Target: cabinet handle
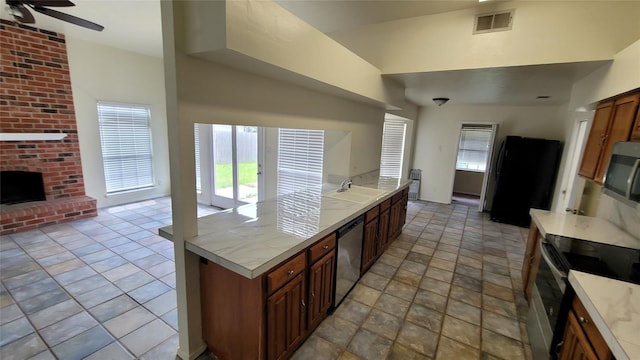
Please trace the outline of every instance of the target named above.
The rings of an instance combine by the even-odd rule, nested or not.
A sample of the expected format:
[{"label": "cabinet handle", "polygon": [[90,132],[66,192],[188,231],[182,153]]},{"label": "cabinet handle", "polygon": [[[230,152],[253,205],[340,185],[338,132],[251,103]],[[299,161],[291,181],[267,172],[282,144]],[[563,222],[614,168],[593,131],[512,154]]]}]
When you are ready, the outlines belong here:
[{"label": "cabinet handle", "polygon": [[580,315],[579,319],[578,319],[581,324],[587,324],[588,322],[588,320],[581,316]]},{"label": "cabinet handle", "polygon": [[304,308],[306,308],[306,304],[305,304],[304,300],[301,300],[301,304],[304,312]]},{"label": "cabinet handle", "polygon": [[292,276],[294,274],[294,270],[290,270],[286,273],[290,276]]},{"label": "cabinet handle", "polygon": [[561,351],[561,349],[564,343],[564,341],[559,342],[556,346],[556,350],[555,348],[556,354],[557,355],[559,355]]},{"label": "cabinet handle", "polygon": [[315,293],[313,290],[311,294],[312,298],[315,298]]},{"label": "cabinet handle", "polygon": [[323,248],[325,250],[329,248],[329,246],[328,245],[324,245]]}]

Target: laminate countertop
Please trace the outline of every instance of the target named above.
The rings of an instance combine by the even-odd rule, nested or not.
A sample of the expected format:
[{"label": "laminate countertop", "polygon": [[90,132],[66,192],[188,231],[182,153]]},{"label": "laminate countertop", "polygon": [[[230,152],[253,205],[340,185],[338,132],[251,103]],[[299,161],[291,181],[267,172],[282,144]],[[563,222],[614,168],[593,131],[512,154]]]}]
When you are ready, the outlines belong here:
[{"label": "laminate countertop", "polygon": [[[640,302],[640,285],[599,276],[578,271],[570,270],[568,280],[580,300],[583,304],[617,360],[631,359],[640,359]],[[636,249],[640,249],[640,239],[624,231],[613,224],[603,219],[566,213],[558,213],[535,209],[531,209],[530,214],[534,222],[543,236],[560,236],[574,238]]]},{"label": "laminate countertop", "polygon": [[[381,177],[367,182],[362,182],[357,185],[369,189],[376,189],[380,192],[368,200],[359,202],[343,200],[332,197],[338,187],[334,184],[325,184],[321,187],[299,191],[269,199],[253,204],[248,204],[206,216],[198,218],[198,236],[184,241],[186,249],[245,277],[252,279],[258,277],[288,258],[341,227],[409,185],[411,181],[406,179]],[[173,238],[173,226],[159,228],[160,235],[170,240]]]}]

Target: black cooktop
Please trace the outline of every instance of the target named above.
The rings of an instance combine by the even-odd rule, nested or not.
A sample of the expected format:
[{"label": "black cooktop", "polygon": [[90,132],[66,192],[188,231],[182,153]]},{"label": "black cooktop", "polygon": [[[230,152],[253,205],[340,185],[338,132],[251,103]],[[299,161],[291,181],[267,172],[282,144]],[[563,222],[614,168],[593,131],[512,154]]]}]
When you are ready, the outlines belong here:
[{"label": "black cooktop", "polygon": [[556,236],[552,243],[563,257],[570,269],[623,281],[631,282],[636,284],[640,284],[640,249],[634,249],[583,240]]}]

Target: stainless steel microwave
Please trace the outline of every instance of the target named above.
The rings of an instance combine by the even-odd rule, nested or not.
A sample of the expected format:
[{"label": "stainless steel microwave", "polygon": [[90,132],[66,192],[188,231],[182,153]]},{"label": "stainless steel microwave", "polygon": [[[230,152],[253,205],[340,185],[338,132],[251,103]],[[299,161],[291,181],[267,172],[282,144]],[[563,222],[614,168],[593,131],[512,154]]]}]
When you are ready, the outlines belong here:
[{"label": "stainless steel microwave", "polygon": [[614,144],[612,155],[610,159],[604,181],[603,192],[611,197],[639,210],[640,210],[640,142],[618,142]]}]

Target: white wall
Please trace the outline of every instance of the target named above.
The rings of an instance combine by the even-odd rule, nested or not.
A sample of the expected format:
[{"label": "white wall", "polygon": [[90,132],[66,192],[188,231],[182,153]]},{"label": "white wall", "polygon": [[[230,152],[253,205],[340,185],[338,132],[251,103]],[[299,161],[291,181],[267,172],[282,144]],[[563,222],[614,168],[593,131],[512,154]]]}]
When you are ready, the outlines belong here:
[{"label": "white wall", "polygon": [[[640,2],[636,1],[492,1],[479,4],[476,8],[374,24],[331,34],[331,36],[388,74],[416,72],[557,63],[610,59],[619,51],[640,37],[638,22],[640,11]],[[515,9],[512,30],[475,35],[472,34],[476,14],[498,10]]]},{"label": "white wall", "polygon": [[[87,42],[73,38],[67,38],[68,57],[72,84],[86,194],[97,199],[98,208],[169,195],[170,191],[166,111],[163,63],[162,59]],[[97,101],[106,101],[149,105],[151,109],[151,127],[153,144],[155,188],[142,190],[106,196],[106,189],[102,161],[97,114]]]},{"label": "white wall", "polygon": [[[456,157],[460,131],[462,122],[468,123],[473,122],[498,123],[499,127],[494,154],[494,159],[500,144],[506,135],[512,135],[559,140],[564,141],[565,137],[564,110],[558,107],[546,106],[529,107],[509,106],[464,106],[447,105],[440,107],[422,107],[415,129],[416,134],[413,158],[413,168],[422,169],[422,176],[419,199],[444,203],[450,203],[454,180]],[[487,200],[492,199],[492,194],[487,192]],[[492,167],[490,175],[494,175]]]}]

